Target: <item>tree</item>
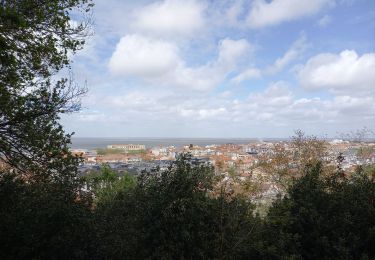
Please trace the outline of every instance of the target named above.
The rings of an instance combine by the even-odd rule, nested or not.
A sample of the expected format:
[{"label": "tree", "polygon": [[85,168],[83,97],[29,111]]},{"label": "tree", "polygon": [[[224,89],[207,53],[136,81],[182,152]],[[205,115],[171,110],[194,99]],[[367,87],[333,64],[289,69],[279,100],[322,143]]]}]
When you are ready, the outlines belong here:
[{"label": "tree", "polygon": [[117,194],[126,190],[134,188],[136,182],[136,178],[126,173],[122,176],[120,176],[113,170],[112,170],[108,164],[103,164],[99,172],[93,171],[83,177],[83,179],[87,187],[92,193],[93,197],[95,198],[95,202],[101,204],[110,203],[110,201],[114,199]]},{"label": "tree", "polygon": [[62,185],[57,183],[29,183],[25,180],[20,179],[17,175],[1,172],[0,177],[0,259],[91,259],[94,252],[95,244],[93,229],[93,221],[89,194],[77,194],[72,192],[66,184]]},{"label": "tree", "polygon": [[[71,135],[65,134],[62,127],[59,123],[60,114],[79,110],[79,98],[86,91],[75,84],[72,77],[65,77],[59,80],[56,78],[61,74],[63,69],[69,70],[70,55],[82,48],[90,23],[89,15],[92,5],[91,0],[30,0],[8,1],[3,0],[0,4],[0,136],[0,159],[27,176],[28,180],[43,179],[58,179],[59,181],[72,180],[78,161],[75,157],[70,155],[68,147]],[[73,14],[77,20],[83,15],[82,21],[76,21],[71,18]]]},{"label": "tree", "polygon": [[213,168],[206,165],[194,165],[190,155],[181,155],[166,171],[146,172],[139,177],[134,188],[121,190],[114,199],[103,204],[98,204],[96,223],[97,231],[97,237],[101,237],[101,244],[97,251],[103,258],[120,259],[189,259],[238,258],[254,255],[254,234],[257,233],[260,220],[253,215],[253,205],[243,198],[230,196],[224,191],[217,195],[213,192],[214,184]]},{"label": "tree", "polygon": [[364,127],[360,129],[355,130],[357,131],[352,131],[349,133],[341,133],[338,135],[342,138],[341,139],[355,143],[362,143],[366,141],[366,139],[367,139],[375,134],[374,131],[366,127]]},{"label": "tree", "polygon": [[375,255],[373,245],[375,241],[375,187],[374,176],[369,176],[360,171],[349,177],[340,173],[327,177],[322,174],[322,165],[319,163],[308,166],[304,175],[289,190],[285,197],[276,201],[271,208],[265,222],[264,240],[266,245],[262,250],[266,258],[299,259],[373,259]]},{"label": "tree", "polygon": [[[0,168],[0,257],[6,259],[30,259],[83,258],[88,257],[90,251],[89,247],[94,244],[89,242],[91,226],[91,198],[80,189],[77,174],[77,167],[80,160],[69,152],[70,134],[66,134],[59,122],[61,113],[67,113],[79,110],[79,98],[86,91],[74,83],[72,75],[58,79],[64,73],[69,73],[69,56],[82,48],[89,24],[88,15],[92,6],[91,0],[20,0],[14,1],[0,0],[0,164],[6,166]],[[74,14],[75,22],[71,18]]]},{"label": "tree", "polygon": [[293,155],[294,163],[297,164],[300,171],[303,171],[306,165],[310,165],[319,162],[325,162],[326,158],[328,154],[327,149],[327,143],[326,141],[315,136],[310,136],[306,135],[303,131],[297,130],[292,138],[292,142],[291,143],[293,151]]},{"label": "tree", "polygon": [[283,189],[287,189],[292,184],[294,179],[301,177],[306,166],[319,162],[323,162],[325,167],[327,166],[328,150],[326,141],[318,138],[315,136],[309,136],[300,130],[296,130],[295,135],[291,137],[291,141],[287,144],[287,148],[285,143],[277,143],[273,145],[272,154],[268,154],[261,156],[260,161],[258,164],[267,175],[266,179],[261,181],[268,181],[280,185]]}]

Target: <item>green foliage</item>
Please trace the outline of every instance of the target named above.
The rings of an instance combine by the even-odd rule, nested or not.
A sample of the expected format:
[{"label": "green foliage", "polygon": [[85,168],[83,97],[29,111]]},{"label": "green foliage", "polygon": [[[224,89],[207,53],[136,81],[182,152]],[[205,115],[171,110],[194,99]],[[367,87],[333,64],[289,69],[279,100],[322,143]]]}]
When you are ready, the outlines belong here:
[{"label": "green foliage", "polygon": [[[65,134],[59,122],[60,114],[79,110],[79,98],[85,91],[73,83],[72,78],[63,78],[59,80],[54,80],[54,76],[64,68],[68,68],[69,60],[69,55],[82,48],[89,24],[89,13],[92,5],[90,0],[21,0],[19,1],[1,1],[0,8],[0,130],[0,159],[23,173],[31,172],[35,175],[33,179],[41,179],[51,181],[73,181],[79,159],[69,154],[70,134]],[[70,17],[72,12],[81,13],[77,18],[83,17],[81,22],[74,26]]]},{"label": "green foliage", "polygon": [[266,245],[263,249],[269,257],[290,259],[373,259],[375,255],[375,251],[373,247],[375,240],[375,186],[374,179],[360,171],[350,177],[346,177],[339,170],[336,175],[323,179],[321,163],[307,168],[306,174],[291,187],[288,196],[275,202],[266,218],[265,231],[265,236]]},{"label": "green foliage", "polygon": [[127,174],[120,176],[113,170],[112,170],[108,164],[104,164],[101,168],[99,172],[94,171],[85,176],[83,179],[88,188],[93,194],[95,198],[96,203],[106,203],[114,198],[118,193],[128,189],[132,189],[135,185],[136,181],[135,177]]},{"label": "green foliage", "polygon": [[102,165],[99,172],[93,171],[84,177],[84,180],[87,184],[90,189],[93,189],[101,187],[105,187],[110,185],[117,179],[117,175],[115,171],[112,170],[108,164],[103,164],[105,165]]},{"label": "green foliage", "polygon": [[66,186],[53,183],[36,183],[30,184],[17,177],[15,174],[2,171],[0,180],[0,259],[78,259],[89,258],[93,253],[93,248],[96,242],[92,238],[92,214],[89,209],[90,203],[90,198],[85,194],[81,192],[78,196],[67,190]]},{"label": "green foliage", "polygon": [[104,165],[99,173],[94,173],[86,177],[86,181],[94,192],[97,200],[95,206],[91,208],[90,193],[73,194],[63,185],[52,183],[27,183],[13,174],[3,174],[0,180],[0,233],[0,245],[0,258],[60,258],[117,259],[203,259],[373,259],[375,255],[373,247],[375,240],[375,187],[373,169],[359,169],[353,176],[347,177],[340,167],[334,175],[327,176],[323,174],[321,164],[307,166],[300,179],[291,186],[286,196],[277,200],[264,218],[259,218],[254,212],[254,205],[245,198],[225,190],[223,185],[218,193],[213,170],[210,166],[192,163],[189,155],[182,155],[165,171],[146,172],[136,178],[126,175],[120,179],[108,165]]},{"label": "green foliage", "polygon": [[167,259],[186,258],[190,259],[201,258],[233,257],[247,255],[252,252],[251,239],[256,221],[252,214],[253,205],[240,198],[232,199],[223,192],[218,198],[213,195],[213,168],[202,165],[192,165],[189,155],[181,155],[169,169],[163,172],[158,172],[145,173],[138,178],[135,188],[121,191],[111,203],[101,204],[97,210],[98,235],[102,240],[102,246],[99,250],[103,257],[140,259],[149,258],[158,258]]},{"label": "green foliage", "polygon": [[362,173],[370,178],[370,179],[374,179],[375,177],[375,165],[373,164],[371,165],[367,165],[358,167],[357,172]]},{"label": "green foliage", "polygon": [[146,154],[147,153],[146,150],[142,149],[140,150],[133,150],[125,152],[128,154]]},{"label": "green foliage", "polygon": [[125,153],[124,150],[120,149],[113,149],[101,148],[97,148],[96,151],[98,155],[116,154],[123,154]]},{"label": "green foliage", "polygon": [[[92,217],[90,196],[82,193],[81,184],[77,176],[77,168],[80,158],[71,155],[69,149],[71,134],[66,134],[59,122],[61,114],[76,111],[80,108],[79,97],[86,92],[74,83],[71,76],[57,80],[57,74],[62,75],[64,69],[69,70],[69,57],[83,46],[89,22],[89,15],[92,5],[90,0],[19,0],[15,1],[0,1],[0,167],[6,164],[6,169],[0,168],[0,259],[55,259],[88,258],[94,242],[90,240],[91,222]],[[83,19],[75,26],[70,17],[74,11],[76,15],[75,20]]]},{"label": "green foliage", "polygon": [[96,148],[97,154],[101,155],[118,154],[145,154],[146,152],[146,150],[138,150],[126,151],[122,149],[116,149],[100,148]]}]

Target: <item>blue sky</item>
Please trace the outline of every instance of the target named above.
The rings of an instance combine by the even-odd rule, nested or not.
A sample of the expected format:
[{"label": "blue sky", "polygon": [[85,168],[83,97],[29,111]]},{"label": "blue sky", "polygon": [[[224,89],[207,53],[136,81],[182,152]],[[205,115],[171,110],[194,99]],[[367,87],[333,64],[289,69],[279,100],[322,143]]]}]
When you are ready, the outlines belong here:
[{"label": "blue sky", "polygon": [[73,57],[73,71],[78,82],[87,81],[89,92],[82,100],[83,109],[79,112],[62,117],[66,130],[82,137],[287,137],[292,135],[294,130],[301,129],[310,134],[335,137],[338,133],[349,132],[365,126],[375,130],[375,0],[225,0],[221,1],[195,0],[131,1],[109,0],[95,0],[93,36],[89,38],[84,49]]}]

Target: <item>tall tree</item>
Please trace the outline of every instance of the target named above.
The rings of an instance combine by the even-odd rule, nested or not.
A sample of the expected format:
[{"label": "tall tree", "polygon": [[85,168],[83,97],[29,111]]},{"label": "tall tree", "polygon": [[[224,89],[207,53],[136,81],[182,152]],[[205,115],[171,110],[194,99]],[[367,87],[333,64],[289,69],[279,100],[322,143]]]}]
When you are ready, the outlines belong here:
[{"label": "tall tree", "polygon": [[71,179],[71,173],[76,171],[78,159],[70,155],[68,148],[71,135],[65,133],[59,122],[60,114],[79,110],[79,98],[86,91],[74,83],[71,77],[58,78],[58,73],[65,69],[69,71],[70,56],[82,48],[89,29],[92,4],[90,0],[21,0],[13,1],[1,0],[0,5],[0,159],[15,168],[20,172],[29,175],[28,180],[49,179],[58,180]]},{"label": "tall tree", "polygon": [[68,148],[71,135],[65,133],[59,122],[61,113],[73,112],[79,109],[79,98],[86,91],[77,86],[70,77],[60,78],[64,69],[69,76],[69,57],[82,48],[90,23],[90,10],[93,4],[88,0],[0,0],[0,220],[0,259],[73,259],[89,257],[90,207],[90,196],[84,196],[77,182],[76,176],[79,159],[71,155]]}]

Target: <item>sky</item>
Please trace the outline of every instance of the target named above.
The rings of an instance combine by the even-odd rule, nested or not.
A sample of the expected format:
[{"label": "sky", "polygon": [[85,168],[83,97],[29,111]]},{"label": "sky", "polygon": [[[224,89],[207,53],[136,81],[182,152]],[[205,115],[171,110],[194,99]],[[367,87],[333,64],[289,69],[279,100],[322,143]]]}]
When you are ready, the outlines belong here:
[{"label": "sky", "polygon": [[158,1],[134,0],[95,0],[93,34],[88,38],[85,48],[72,57],[72,69],[77,83],[87,82],[88,92],[82,99],[82,108],[79,112],[63,116],[62,122],[67,132],[75,132],[76,137],[193,137],[260,138],[290,137],[297,128],[311,135],[332,137],[365,127],[375,130],[375,0],[164,0]]}]

